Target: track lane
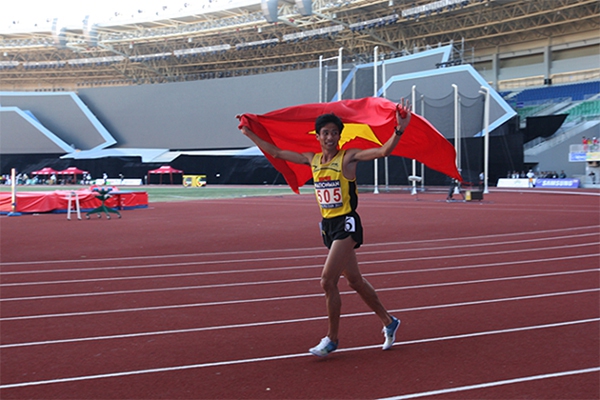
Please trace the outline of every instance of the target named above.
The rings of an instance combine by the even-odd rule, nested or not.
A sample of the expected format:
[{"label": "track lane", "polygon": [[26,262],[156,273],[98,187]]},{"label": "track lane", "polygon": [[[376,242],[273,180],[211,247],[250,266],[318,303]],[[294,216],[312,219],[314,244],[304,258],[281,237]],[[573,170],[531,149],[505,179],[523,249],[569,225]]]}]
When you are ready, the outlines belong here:
[{"label": "track lane", "polygon": [[[82,278],[125,278],[112,281],[33,285],[2,287],[2,296],[16,288],[11,299],[3,297],[2,310],[11,302],[31,311],[47,301],[48,310],[99,310],[111,304],[165,306],[189,303],[195,299],[243,302],[210,306],[213,312],[199,312],[193,307],[178,311],[144,311],[135,316],[95,316],[40,318],[41,325],[28,330],[15,323],[13,332],[35,332],[38,339],[65,340],[89,337],[105,334],[148,332],[149,336],[89,340],[2,348],[2,386],[19,357],[28,358],[18,378],[43,374],[43,366],[52,366],[53,378],[66,376],[65,371],[123,371],[124,375],[2,389],[2,398],[32,397],[54,398],[64,392],[85,394],[87,398],[149,398],[157,393],[168,398],[312,398],[340,396],[349,398],[380,397],[474,386],[471,393],[510,393],[514,385],[476,386],[516,378],[523,393],[527,393],[527,377],[598,367],[593,349],[598,347],[597,243],[591,242],[586,256],[583,234],[597,233],[598,213],[580,198],[565,206],[556,204],[536,210],[513,201],[513,195],[489,204],[446,204],[423,201],[388,204],[383,197],[367,196],[363,218],[368,220],[369,238],[360,255],[365,274],[374,283],[388,308],[402,314],[404,340],[392,352],[380,353],[381,335],[376,318],[369,314],[355,295],[344,295],[344,348],[325,361],[303,356],[325,327],[323,300],[318,288],[319,263],[284,273],[270,268],[295,265],[277,261],[260,260],[268,271],[232,273],[218,289],[178,290],[178,284],[194,277],[137,278],[137,266],[126,272],[81,274]],[[240,227],[257,229],[270,208],[285,203],[287,215],[277,215],[291,224],[261,237],[230,241],[239,231],[219,229],[213,242],[222,250],[233,247],[247,255],[258,246],[292,250],[299,240],[318,257],[320,243],[314,239],[314,221],[307,222],[305,198],[244,202],[231,201],[214,215],[252,204],[259,211]],[[44,268],[120,267],[139,262],[149,248],[137,237],[131,249],[117,247],[111,261],[76,262],[81,253],[70,249],[64,253],[65,264],[57,259]],[[564,380],[582,382],[579,393],[598,393],[597,372],[575,373],[544,378],[547,385]],[[39,295],[68,295],[92,291],[85,285],[99,285],[97,291],[121,290],[126,293],[91,296],[89,303],[81,297],[33,300],[15,298]],[[164,264],[190,261],[191,250],[180,255],[167,252],[170,240],[152,249]],[[232,276],[258,282],[265,276],[283,281],[290,272],[291,279],[309,279],[303,283],[270,283],[246,290]],[[244,304],[244,300],[283,293],[292,286],[300,294],[314,297]],[[12,254],[2,271],[35,270],[41,266]],[[471,245],[466,258],[449,248],[425,249],[432,240],[447,246],[466,241]],[[176,362],[201,357],[218,362],[202,368]],[[167,360],[180,369],[138,373]],[[162,266],[171,272],[183,274],[203,271],[183,266]],[[536,231],[562,231],[563,238],[543,239],[548,233],[533,237]],[[169,325],[191,332],[152,334]],[[389,212],[411,217],[402,219],[402,235]],[[566,386],[557,392],[537,394],[545,398],[569,392]],[[170,213],[183,229],[191,226],[190,222]],[[264,326],[234,326],[232,319],[251,324],[265,322]],[[476,245],[491,242],[484,254],[477,254]],[[519,356],[536,360],[523,370]],[[567,325],[573,315],[592,320]],[[522,330],[534,322],[557,325]],[[33,286],[52,288],[48,293],[34,293]],[[11,321],[2,321],[2,335],[10,330]],[[372,382],[387,381],[385,393]],[[212,261],[233,259],[222,252]],[[72,355],[64,363],[51,355]],[[85,259],[94,259],[95,250],[85,251]],[[281,315],[310,320],[291,322]],[[249,364],[246,353],[261,361]],[[223,364],[226,356],[241,363]],[[567,355],[580,352],[585,356],[567,359]],[[300,205],[299,218],[289,210]],[[577,293],[548,295],[563,290]],[[126,365],[140,367],[136,370],[123,370]],[[266,360],[273,353],[284,358]],[[341,372],[350,380],[338,381]],[[583,359],[591,365],[574,365]],[[387,249],[378,257],[371,252]],[[521,279],[517,276],[546,275]],[[506,358],[493,358],[500,351]],[[51,282],[58,275],[48,273]],[[496,368],[485,368],[491,361]],[[149,240],[157,236],[149,231]],[[411,245],[417,252],[406,251]],[[288,256],[299,253],[280,252]]]}]

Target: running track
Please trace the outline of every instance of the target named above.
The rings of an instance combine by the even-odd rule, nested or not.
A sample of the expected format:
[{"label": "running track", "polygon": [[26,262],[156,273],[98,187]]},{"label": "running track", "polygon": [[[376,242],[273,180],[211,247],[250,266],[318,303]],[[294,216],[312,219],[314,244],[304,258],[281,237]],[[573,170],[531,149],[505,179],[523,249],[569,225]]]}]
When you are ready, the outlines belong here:
[{"label": "running track", "polygon": [[396,347],[384,353],[380,349],[383,338],[379,322],[342,280],[343,304],[340,350],[322,360],[306,353],[326,332],[324,299],[319,286],[319,274],[326,252],[318,237],[318,210],[312,195],[151,204],[149,209],[123,212],[123,219],[66,220],[65,213],[1,218],[0,399],[301,399],[322,398],[549,399],[598,399],[600,391],[600,201],[599,192],[494,191],[482,202],[444,203],[445,194],[419,194],[418,202],[408,194],[362,194],[359,209],[364,223],[366,244],[358,251],[362,272],[377,290],[386,307],[402,320]]}]

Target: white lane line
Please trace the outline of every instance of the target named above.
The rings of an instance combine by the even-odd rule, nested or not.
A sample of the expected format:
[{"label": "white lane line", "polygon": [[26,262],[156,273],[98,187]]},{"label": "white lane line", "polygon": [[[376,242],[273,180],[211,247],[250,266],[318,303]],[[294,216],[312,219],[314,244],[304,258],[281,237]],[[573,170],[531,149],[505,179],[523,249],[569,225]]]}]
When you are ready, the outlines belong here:
[{"label": "white lane line", "polygon": [[594,367],[576,370],[563,371],[552,373],[522,377],[505,380],[489,382],[484,383],[451,388],[435,390],[426,392],[407,394],[378,399],[381,400],[402,400],[433,396],[479,389],[483,389],[500,386],[514,384],[561,377],[591,373],[600,371],[600,367]]},{"label": "white lane line", "polygon": [[[431,260],[489,256],[525,253],[530,253],[582,248],[591,246],[596,247],[600,244],[599,242],[593,242],[591,243],[583,243],[572,245],[541,247],[530,248],[514,250],[494,251],[476,253],[434,256],[430,256],[399,259],[394,259],[371,261],[359,261],[360,264],[372,264],[377,263],[400,262],[425,261]],[[0,284],[0,287],[33,286],[97,282],[154,279],[175,278],[206,275],[208,273],[203,271],[201,272],[195,272],[171,274],[143,275],[138,275],[119,277],[77,279],[52,281],[22,282]],[[256,270],[238,270],[238,273],[251,272],[256,272]],[[304,268],[314,268],[323,265],[319,264],[315,265],[304,266]],[[298,265],[293,267],[283,267],[290,269],[299,269]],[[263,269],[269,271],[276,271],[277,268]],[[299,259],[304,257],[291,257],[291,259]],[[214,270],[211,274],[215,274]]]},{"label": "white lane line", "polygon": [[[204,261],[192,261],[180,263],[169,263],[141,265],[128,265],[90,268],[74,268],[58,269],[2,272],[3,276],[15,275],[46,274],[66,272],[116,271],[136,269],[146,269],[172,267],[183,267],[193,265],[197,266],[204,265],[214,265],[258,262],[296,260],[302,259],[325,258],[326,254],[321,251],[319,254],[313,255],[292,256],[288,257],[238,258],[233,258],[224,260]],[[447,250],[460,250],[475,247],[488,247],[527,243],[588,237],[591,236],[598,237],[598,233],[595,232],[591,233],[584,233],[575,235],[555,236],[548,238],[538,238],[497,242],[475,243],[469,244],[415,248],[408,248],[404,246],[400,249],[368,251],[359,251],[357,255],[360,257],[367,255],[376,255],[396,253],[418,252],[425,251],[429,252]],[[214,274],[221,273],[221,271],[205,271],[201,274]],[[579,243],[574,246],[600,244],[600,242],[590,243]],[[250,272],[254,270],[242,269],[244,270],[236,270],[235,273],[246,272]]]},{"label": "white lane line", "polygon": [[[89,337],[18,343],[0,345],[0,349],[5,348],[27,347],[32,346],[61,344],[105,340],[111,340],[153,336],[169,335],[229,329],[236,329],[294,323],[307,322],[327,319],[327,316],[318,316],[285,320],[280,320],[239,324],[212,326],[195,328],[160,331],[156,331]],[[451,308],[492,304],[563,296],[584,294],[594,292],[600,292],[600,288],[595,288],[591,289],[587,289],[563,292],[544,293],[540,294],[482,300],[468,302],[452,303],[394,309],[390,309],[389,313],[404,313],[409,312]],[[372,316],[372,312],[362,312],[358,313],[343,314],[341,318],[361,317]]]},{"label": "white lane line", "polygon": [[[285,249],[271,249],[240,251],[217,252],[207,253],[173,254],[124,257],[115,257],[88,259],[45,260],[41,261],[7,262],[0,263],[0,266],[25,265],[80,263],[116,261],[139,260],[171,258],[198,257],[208,257],[225,255],[228,256],[242,254],[258,254],[286,252],[298,252],[303,253],[309,251],[324,251],[322,246],[316,247]],[[422,239],[411,241],[404,241],[364,244],[362,248],[377,247],[395,245],[406,245],[428,243],[463,241],[488,239],[490,238],[530,236],[534,235],[595,229],[596,233],[600,228],[599,224],[590,226],[574,227],[542,230],[514,232],[508,233],[447,238],[435,239]]]},{"label": "white lane line", "polygon": [[512,188],[494,188],[492,192],[502,192],[525,193],[551,194],[572,195],[597,196],[600,196],[600,192],[594,191],[573,191],[567,190],[561,191],[563,190],[541,189],[534,189],[528,188],[528,190],[515,188],[511,189]]},{"label": "white lane line", "polygon": [[[46,300],[64,298],[89,297],[98,296],[149,293],[175,291],[207,289],[221,287],[233,287],[268,284],[285,284],[294,282],[318,280],[319,276],[318,277],[302,278],[279,280],[233,283],[205,285],[182,286],[158,288],[113,291],[95,292],[75,293],[9,298],[0,299],[0,302]],[[455,266],[450,267],[422,269],[390,271],[363,273],[364,277],[384,276],[404,274],[438,272],[495,267],[507,265],[512,266],[536,263],[544,263],[565,260],[571,261],[576,259],[591,258],[596,258],[600,256],[600,253],[573,256],[555,257],[551,258],[528,260]],[[280,271],[284,270],[316,268],[322,268],[322,265],[308,265],[292,267],[284,267],[272,269],[264,269],[256,270],[256,272],[271,271],[275,270]],[[399,260],[384,260],[380,261],[375,261],[361,262],[361,264],[379,264],[392,262],[396,262]],[[231,273],[235,271],[223,271],[223,273]]]},{"label": "white lane line", "polygon": [[[363,273],[366,277],[418,273],[437,272],[469,269],[473,269],[502,266],[507,265],[513,266],[526,264],[551,262],[565,260],[571,260],[587,258],[596,258],[600,256],[600,253],[572,256],[568,256],[529,260],[524,260],[505,262],[464,265],[439,268],[421,269]],[[206,289],[207,285],[197,285],[193,286],[187,286],[115,291],[75,293],[25,297],[0,299],[0,302],[23,301],[79,297],[83,297],[145,293],[150,293],[166,291],[191,290]],[[320,278],[317,277],[313,278],[298,278],[295,280],[281,280],[223,284],[219,287],[230,287],[259,284],[268,284],[279,283],[283,284],[292,282],[316,280]],[[254,272],[296,270],[294,269],[322,268],[321,264],[315,265],[306,265],[302,266],[259,269],[254,270]],[[383,264],[393,262],[404,262],[407,260],[382,260],[380,261],[369,261],[361,262],[361,265],[376,264]],[[231,270],[229,271],[222,271],[222,273],[235,273],[241,270]]]},{"label": "white lane line", "polygon": [[[321,258],[325,258],[326,254],[323,252],[317,255],[307,255],[283,257],[253,258],[249,258],[239,259],[235,258],[223,260],[206,261],[175,263],[168,263],[141,265],[111,266],[104,267],[82,268],[74,268],[45,270],[15,271],[3,272],[2,276],[17,275],[61,273],[68,272],[115,271],[137,269],[145,269],[186,266],[215,265],[239,263],[244,263],[291,260]],[[460,247],[461,250],[478,247],[493,247],[512,244],[519,244],[568,239],[588,237],[591,236],[598,238],[598,232],[572,235],[548,237],[550,238],[536,238],[498,242],[474,243],[462,244]],[[454,243],[453,245],[418,248],[406,248],[371,251],[360,251],[356,254],[360,257],[367,255],[376,255],[396,253],[441,251],[449,249],[454,250],[458,248]],[[224,273],[221,271],[203,271],[202,274],[219,274]],[[235,273],[244,272],[253,272],[257,269],[245,270],[236,270]],[[272,269],[264,268],[260,270],[274,270]]]},{"label": "white lane line", "polygon": [[[51,318],[84,316],[132,312],[140,312],[161,310],[202,307],[222,305],[242,304],[280,300],[287,300],[323,296],[322,292],[317,294],[305,294],[301,295],[239,300],[171,305],[105,310],[52,314],[46,314],[23,316],[17,316],[0,318],[0,322],[25,320]],[[528,279],[536,279],[548,277],[561,276],[595,272],[600,271],[600,269],[594,268],[590,269],[571,271],[565,271],[549,273],[515,276],[498,278],[480,279],[476,280],[416,285],[392,288],[378,288],[378,291],[390,291],[441,287],[465,285],[506,281]],[[339,292],[342,295],[354,294],[354,291]]]},{"label": "white lane line", "polygon": [[[220,366],[228,366],[294,358],[310,356],[313,357],[310,353],[297,353],[254,358],[211,362],[176,366],[117,372],[101,374],[61,378],[46,380],[1,384],[0,389],[7,389],[34,386],[111,378],[115,378],[154,373],[160,373]],[[553,328],[598,322],[600,318],[587,319],[571,321],[498,330],[486,331],[464,334],[400,342],[395,343],[394,346],[409,345],[468,338],[511,333]],[[381,344],[341,349],[337,352],[349,352],[381,348]]]}]

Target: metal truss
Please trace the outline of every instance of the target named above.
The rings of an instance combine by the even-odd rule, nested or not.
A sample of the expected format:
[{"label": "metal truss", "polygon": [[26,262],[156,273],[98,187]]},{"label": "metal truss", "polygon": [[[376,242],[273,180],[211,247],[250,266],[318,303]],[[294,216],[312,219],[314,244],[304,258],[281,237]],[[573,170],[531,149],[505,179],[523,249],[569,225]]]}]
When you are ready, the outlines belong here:
[{"label": "metal truss", "polygon": [[467,0],[456,6],[405,19],[400,14],[410,6],[427,4],[433,1],[365,0],[332,1],[314,0],[312,16],[301,16],[293,3],[285,2],[279,7],[277,23],[267,23],[259,7],[188,16],[175,19],[116,26],[98,26],[94,32],[70,31],[57,35],[50,32],[0,36],[0,90],[72,90],[89,86],[171,82],[247,75],[316,67],[320,56],[327,58],[336,56],[341,46],[346,62],[372,60],[373,48],[378,45],[380,57],[394,57],[428,48],[454,43],[459,49],[454,57],[461,60],[465,48],[481,54],[491,53],[502,47],[577,34],[596,39],[600,23],[600,2],[593,0]]}]

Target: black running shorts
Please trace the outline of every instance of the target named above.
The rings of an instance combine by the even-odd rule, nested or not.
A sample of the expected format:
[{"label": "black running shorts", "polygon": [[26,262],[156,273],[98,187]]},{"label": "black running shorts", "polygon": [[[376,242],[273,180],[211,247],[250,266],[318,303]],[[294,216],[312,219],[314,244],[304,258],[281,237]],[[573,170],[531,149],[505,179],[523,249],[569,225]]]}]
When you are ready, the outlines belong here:
[{"label": "black running shorts", "polygon": [[323,241],[326,247],[330,249],[333,241],[344,239],[351,236],[356,243],[355,248],[359,248],[363,242],[363,229],[359,215],[355,212],[346,215],[332,218],[323,218],[320,225]]}]

